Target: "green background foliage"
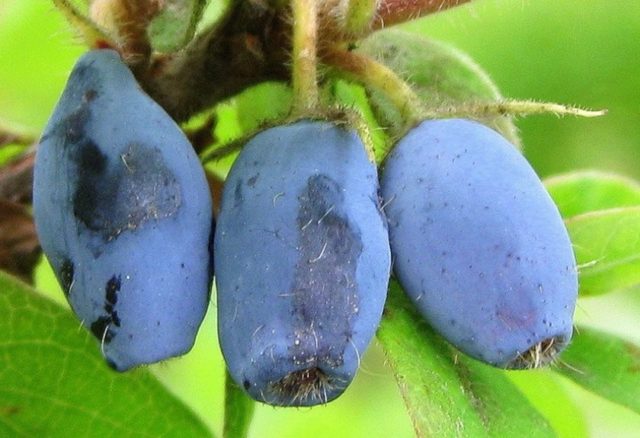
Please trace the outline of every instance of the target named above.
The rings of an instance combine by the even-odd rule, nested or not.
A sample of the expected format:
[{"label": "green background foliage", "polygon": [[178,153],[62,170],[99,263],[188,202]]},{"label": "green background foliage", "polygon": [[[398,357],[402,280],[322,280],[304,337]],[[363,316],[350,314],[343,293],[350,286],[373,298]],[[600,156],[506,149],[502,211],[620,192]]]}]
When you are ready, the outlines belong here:
[{"label": "green background foliage", "polygon": [[[404,25],[405,29],[445,41],[470,54],[492,77],[505,97],[551,101],[609,110],[609,115],[595,120],[540,116],[518,121],[525,154],[542,177],[577,169],[597,169],[640,179],[640,2],[599,0],[542,0],[525,2],[509,0],[475,0],[473,4]],[[481,416],[503,411],[510,400],[520,400],[514,388],[520,389],[560,436],[636,436],[640,427],[637,374],[626,371],[640,368],[638,360],[640,301],[637,288],[625,289],[628,284],[637,284],[638,266],[618,272],[615,264],[589,264],[599,258],[598,251],[613,251],[620,260],[638,253],[637,232],[606,239],[601,230],[620,220],[630,221],[628,228],[638,230],[638,191],[628,184],[621,193],[618,179],[581,174],[568,180],[548,180],[549,188],[569,221],[569,228],[593,295],[614,287],[623,289],[611,294],[581,298],[576,317],[584,335],[562,359],[579,371],[587,368],[592,379],[581,384],[627,407],[621,407],[581,388],[572,381],[586,378],[564,366],[562,375],[551,371],[499,372],[462,359],[469,375],[449,379],[463,386],[470,376],[487,386],[472,390],[490,402],[483,415],[472,405],[464,413],[478,433],[526,435],[517,428],[539,423],[539,418],[513,409],[509,415],[522,421],[506,427],[498,415],[483,423]],[[0,123],[38,134],[43,127],[63,87],[72,65],[84,49],[49,1],[3,0],[0,4]],[[411,374],[419,364],[387,363],[377,342],[367,353],[355,382],[343,396],[329,405],[310,409],[278,409],[257,405],[250,435],[257,437],[342,437],[413,436],[413,424],[404,406],[390,367],[401,368]],[[192,353],[148,369],[209,428],[218,435],[222,433],[225,377],[222,359],[216,340],[215,307],[212,303]],[[130,379],[161,392],[154,406],[149,405],[149,422],[155,415],[168,413],[161,405],[169,399],[146,371],[108,381],[85,363],[77,375],[70,372],[73,362],[96,362],[100,355],[93,345],[93,356],[80,350],[92,350],[87,336],[73,345],[79,350],[62,353],[58,363],[38,363],[38,376],[46,386],[61,376],[78,379],[59,383],[61,394],[73,395],[64,386],[95,385],[96,397],[83,403],[84,415],[75,420],[66,406],[78,400],[58,398],[59,404],[42,405],[42,415],[67,415],[71,432],[82,427],[101,427],[100,387],[121,387]],[[4,340],[12,330],[38,337],[47,336],[43,324],[74,326],[74,320],[53,304],[31,297],[23,305],[43,311],[41,321],[0,320]],[[18,381],[4,381],[0,371],[0,436],[25,426],[4,419],[18,420],[12,406]],[[410,310],[386,320],[379,337],[383,343],[404,342],[399,336],[409,325]],[[39,265],[36,284],[51,298],[66,306],[46,264]],[[0,341],[0,366],[17,366],[47,346],[25,351],[25,357],[9,357],[5,340]],[[572,187],[588,187],[594,180],[605,193],[595,199],[574,199]],[[427,334],[429,344],[419,354],[449,350],[437,338]],[[0,277],[1,301],[21,287]],[[584,212],[603,207],[626,208],[612,217]],[[172,407],[176,423],[193,417],[181,404]],[[457,387],[442,393],[442,397],[460,398]],[[222,106],[223,113],[236,106],[244,111],[242,104],[231,102]],[[437,411],[437,398],[428,416],[446,415]],[[438,357],[424,357],[431,366],[438,367]],[[163,431],[161,421],[147,432]],[[608,380],[611,370],[617,370],[615,383]],[[419,391],[408,394],[418,400],[424,397]],[[192,425],[194,436],[201,432],[198,423]],[[618,198],[605,194],[610,186]],[[425,375],[414,377],[432,385]],[[221,138],[235,135],[231,132],[220,132]],[[264,106],[272,105],[272,99],[265,98]],[[449,434],[456,434],[455,429],[442,429]],[[606,333],[622,337],[615,341]]]}]

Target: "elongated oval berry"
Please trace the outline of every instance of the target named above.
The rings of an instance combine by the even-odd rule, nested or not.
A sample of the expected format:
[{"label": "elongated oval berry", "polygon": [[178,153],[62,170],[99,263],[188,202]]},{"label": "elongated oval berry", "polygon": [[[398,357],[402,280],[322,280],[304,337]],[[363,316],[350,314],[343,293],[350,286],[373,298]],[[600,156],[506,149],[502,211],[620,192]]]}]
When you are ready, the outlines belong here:
[{"label": "elongated oval berry", "polygon": [[512,145],[494,131],[475,122],[454,119],[423,122],[413,129],[399,142],[386,161],[381,181],[381,187],[386,206],[395,275],[427,321],[457,348],[471,356],[498,367],[515,368],[535,367],[549,361],[566,346],[572,336],[572,318],[577,296],[577,271],[570,241],[558,211],[531,167]]},{"label": "elongated oval berry", "polygon": [[77,63],[41,139],[36,158],[33,195],[36,227],[42,246],[75,313],[100,342],[103,353],[111,367],[122,371],[140,364],[150,363],[184,353],[190,349],[207,307],[212,274],[209,243],[212,230],[211,200],[203,170],[188,140],[169,116],[140,89],[133,76],[115,51],[95,50],[84,55]]},{"label": "elongated oval berry", "polygon": [[231,375],[254,399],[274,405],[307,406],[328,402],[341,394],[353,378],[361,356],[379,325],[386,294],[390,265],[390,253],[386,225],[378,204],[376,168],[368,159],[362,142],[355,133],[330,123],[302,121],[290,125],[269,129],[256,136],[245,146],[233,166],[225,185],[214,245],[220,342]]}]

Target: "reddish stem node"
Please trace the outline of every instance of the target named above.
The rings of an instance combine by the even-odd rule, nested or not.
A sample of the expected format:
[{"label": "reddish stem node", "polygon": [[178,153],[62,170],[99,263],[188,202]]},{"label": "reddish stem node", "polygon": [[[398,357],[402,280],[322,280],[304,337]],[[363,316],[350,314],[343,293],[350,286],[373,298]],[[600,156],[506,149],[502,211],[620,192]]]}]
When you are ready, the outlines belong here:
[{"label": "reddish stem node", "polygon": [[406,22],[426,15],[444,10],[470,2],[472,0],[382,0],[378,5],[377,12],[372,25],[372,30],[379,29],[395,24]]}]

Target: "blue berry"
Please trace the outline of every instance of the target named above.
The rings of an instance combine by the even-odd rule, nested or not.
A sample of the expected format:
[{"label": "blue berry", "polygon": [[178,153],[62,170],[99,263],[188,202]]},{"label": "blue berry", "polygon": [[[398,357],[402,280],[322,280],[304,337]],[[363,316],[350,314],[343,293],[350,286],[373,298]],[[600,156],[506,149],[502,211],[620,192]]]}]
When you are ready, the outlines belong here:
[{"label": "blue berry", "polygon": [[83,56],[77,63],[40,141],[36,158],[34,182],[34,215],[40,241],[74,312],[100,342],[103,354],[110,365],[120,371],[142,364],[151,363],[184,353],[190,349],[207,307],[212,275],[210,241],[212,234],[211,198],[203,170],[188,140],[165,111],[141,90],[132,74],[116,52],[109,50],[94,50]]},{"label": "blue berry", "polygon": [[290,125],[269,129],[256,136],[245,146],[233,166],[226,182],[215,239],[219,337],[228,368],[234,380],[256,400],[275,405],[308,406],[328,402],[341,394],[354,377],[361,357],[379,325],[386,294],[390,267],[390,252],[385,221],[379,209],[376,166],[369,161],[360,138],[352,131],[324,122],[301,121]]},{"label": "blue berry", "polygon": [[499,367],[512,368],[534,367],[548,362],[568,344],[572,334],[572,318],[577,297],[577,270],[570,240],[558,211],[536,174],[524,158],[499,134],[480,124],[465,120],[453,119],[424,122],[411,130],[397,145],[386,161],[381,181],[396,276],[425,319],[452,344],[470,356]]}]

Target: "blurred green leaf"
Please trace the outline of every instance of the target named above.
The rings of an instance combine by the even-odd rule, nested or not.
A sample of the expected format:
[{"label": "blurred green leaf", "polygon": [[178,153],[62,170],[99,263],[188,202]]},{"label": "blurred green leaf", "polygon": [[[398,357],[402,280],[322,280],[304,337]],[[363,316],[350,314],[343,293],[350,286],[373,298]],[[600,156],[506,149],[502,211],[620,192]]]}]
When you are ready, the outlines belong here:
[{"label": "blurred green leaf", "polygon": [[640,207],[631,207],[603,210],[576,216],[565,222],[567,226],[574,249],[579,268],[580,293],[584,296],[601,294],[630,287],[640,283]]},{"label": "blurred green leaf", "polygon": [[365,88],[358,84],[349,83],[343,80],[336,80],[331,82],[329,93],[331,94],[332,103],[342,107],[346,107],[355,110],[360,116],[368,128],[372,145],[374,149],[374,154],[378,164],[387,154],[390,144],[390,140],[384,131],[377,122],[375,115],[368,101]]},{"label": "blurred green leaf", "polygon": [[557,434],[559,438],[571,438],[588,436],[587,427],[584,415],[568,394],[559,376],[548,369],[508,371],[507,376],[530,401],[537,410],[545,416]]},{"label": "blurred green leaf", "polygon": [[164,0],[162,10],[152,21],[148,31],[153,48],[161,52],[173,52],[178,50],[185,46],[193,37],[198,24],[208,0]]},{"label": "blurred green leaf", "polygon": [[224,438],[244,438],[248,436],[249,429],[255,408],[255,402],[240,388],[236,384],[231,377],[228,371],[226,371],[225,386],[225,409],[224,430],[223,434]]},{"label": "blurred green leaf", "polygon": [[640,414],[640,347],[616,337],[585,327],[578,327],[572,341],[567,349],[563,352],[557,371],[574,381],[588,390],[616,403],[621,404]]},{"label": "blurred green leaf", "polygon": [[378,331],[378,338],[381,343],[398,382],[417,436],[493,436],[497,437],[518,436],[554,436],[553,430],[546,421],[507,378],[503,371],[485,365],[461,355],[455,355],[443,339],[436,335],[416,313],[398,285],[392,281],[382,323]]},{"label": "blurred green leaf", "polygon": [[[494,101],[502,99],[498,89],[486,72],[465,53],[449,45],[419,35],[396,29],[387,29],[373,34],[364,39],[360,45],[358,51],[373,58],[389,67],[404,80],[408,82],[427,108],[435,108],[473,101]],[[392,126],[403,126],[401,115],[388,98],[377,92],[371,92],[371,104],[378,113],[381,123]],[[516,127],[508,116],[484,117],[480,115],[473,118],[495,129],[516,145],[520,144]]]},{"label": "blurred green leaf", "polygon": [[25,151],[25,146],[21,145],[11,144],[9,145],[0,145],[0,167],[8,163],[15,158],[21,153]]},{"label": "blurred green leaf", "polygon": [[214,133],[216,142],[201,155],[201,159],[207,161],[207,169],[222,178],[226,176],[237,155],[239,150],[231,153],[224,158],[210,161],[209,155],[217,150],[222,149],[239,140],[245,140],[258,132],[271,126],[280,124],[288,116],[291,106],[291,90],[286,84],[277,82],[265,82],[248,89],[228,100],[218,105],[215,110],[217,120]]},{"label": "blurred green leaf", "polygon": [[278,82],[266,82],[250,88],[235,96],[233,100],[236,103],[238,122],[242,130],[242,134],[246,134],[252,132],[271,121],[280,121],[287,116],[291,108],[292,96],[292,91],[286,84]]},{"label": "blurred green leaf", "polygon": [[170,394],[146,370],[138,370],[125,374],[119,374],[109,369],[100,354],[95,339],[82,329],[78,321],[68,312],[6,274],[0,272],[0,331],[3,335],[0,345],[0,435],[61,437],[76,436],[163,436],[206,437],[211,435],[194,414]]},{"label": "blurred green leaf", "polygon": [[[0,117],[3,127],[17,125],[37,134],[45,123],[66,82],[70,69],[77,58],[85,49],[78,42],[62,14],[56,11],[51,1],[0,0],[0,85]],[[9,15],[3,16],[5,6]]]},{"label": "blurred green leaf", "polygon": [[544,183],[551,196],[558,207],[562,216],[566,218],[593,211],[621,207],[640,206],[640,184],[632,179],[615,174],[596,171],[576,171],[545,179]]}]

